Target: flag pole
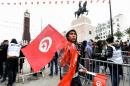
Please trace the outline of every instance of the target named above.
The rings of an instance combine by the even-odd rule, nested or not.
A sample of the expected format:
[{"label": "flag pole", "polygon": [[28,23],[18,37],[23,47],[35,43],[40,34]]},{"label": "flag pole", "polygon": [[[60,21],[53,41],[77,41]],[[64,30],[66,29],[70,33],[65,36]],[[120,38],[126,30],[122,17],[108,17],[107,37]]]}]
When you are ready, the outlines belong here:
[{"label": "flag pole", "polygon": [[109,0],[109,8],[110,16],[110,20],[111,32],[112,38],[113,36],[113,26],[112,15],[111,4],[111,0]]},{"label": "flag pole", "polygon": [[41,32],[42,30],[42,16],[41,18]]}]

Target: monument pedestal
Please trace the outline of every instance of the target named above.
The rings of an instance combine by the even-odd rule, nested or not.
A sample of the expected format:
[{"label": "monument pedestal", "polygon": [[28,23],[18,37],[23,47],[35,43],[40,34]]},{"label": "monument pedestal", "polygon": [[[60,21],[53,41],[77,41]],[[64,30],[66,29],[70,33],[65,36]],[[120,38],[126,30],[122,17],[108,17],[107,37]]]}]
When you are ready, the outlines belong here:
[{"label": "monument pedestal", "polygon": [[95,30],[96,27],[92,26],[91,23],[90,19],[84,15],[81,15],[78,19],[74,19],[71,23],[71,28],[69,29],[75,29],[78,35],[78,42],[82,42],[84,40],[94,39],[96,34],[95,32],[96,28]]}]

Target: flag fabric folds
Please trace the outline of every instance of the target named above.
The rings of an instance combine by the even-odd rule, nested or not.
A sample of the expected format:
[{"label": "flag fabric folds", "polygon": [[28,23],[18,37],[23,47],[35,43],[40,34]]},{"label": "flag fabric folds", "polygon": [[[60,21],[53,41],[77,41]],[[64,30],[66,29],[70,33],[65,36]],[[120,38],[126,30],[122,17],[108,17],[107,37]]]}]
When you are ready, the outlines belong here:
[{"label": "flag fabric folds", "polygon": [[107,76],[104,74],[97,74],[94,76],[93,85],[94,86],[106,86],[107,82]]},{"label": "flag fabric folds", "polygon": [[[68,54],[68,49],[65,49],[65,53],[61,61],[61,64],[64,66],[65,63],[69,61],[67,60],[70,60],[70,63],[68,72],[64,75],[62,79],[59,83],[58,86],[70,86],[71,82],[72,79],[75,74],[77,62],[78,56],[78,52],[74,44],[70,43],[72,44],[69,43],[69,50],[70,49]],[[68,46],[68,45],[66,46],[67,48]]]},{"label": "flag fabric folds", "polygon": [[21,49],[23,53],[27,59],[32,68],[34,72],[38,72],[39,71],[52,60],[54,53],[59,49],[63,48],[66,44],[67,40],[54,28],[50,25],[46,26],[40,34],[28,45],[24,48]]}]

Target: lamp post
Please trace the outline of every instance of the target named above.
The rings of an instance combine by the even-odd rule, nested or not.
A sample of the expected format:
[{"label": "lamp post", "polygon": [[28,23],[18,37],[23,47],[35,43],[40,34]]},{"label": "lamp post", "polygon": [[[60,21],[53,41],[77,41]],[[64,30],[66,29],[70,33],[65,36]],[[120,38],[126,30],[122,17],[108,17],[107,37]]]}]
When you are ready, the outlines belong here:
[{"label": "lamp post", "polygon": [[113,36],[113,24],[112,17],[111,4],[111,0],[109,0],[109,6],[110,16],[110,20],[111,32],[111,36]]}]

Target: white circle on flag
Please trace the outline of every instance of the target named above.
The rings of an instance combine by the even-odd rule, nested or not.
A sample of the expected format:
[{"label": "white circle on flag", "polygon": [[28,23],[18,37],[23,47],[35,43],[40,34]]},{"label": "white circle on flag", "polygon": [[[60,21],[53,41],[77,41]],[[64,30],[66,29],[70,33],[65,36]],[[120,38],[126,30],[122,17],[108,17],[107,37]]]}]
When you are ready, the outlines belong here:
[{"label": "white circle on flag", "polygon": [[50,48],[52,44],[52,39],[50,37],[46,37],[42,39],[39,45],[39,50],[42,52],[48,52],[48,51]]},{"label": "white circle on flag", "polygon": [[102,86],[102,85],[101,81],[96,81],[96,86]]}]

